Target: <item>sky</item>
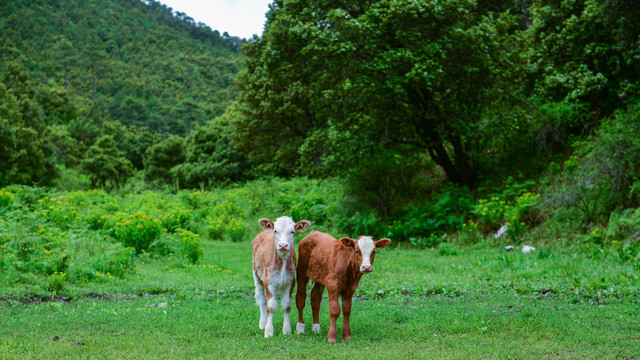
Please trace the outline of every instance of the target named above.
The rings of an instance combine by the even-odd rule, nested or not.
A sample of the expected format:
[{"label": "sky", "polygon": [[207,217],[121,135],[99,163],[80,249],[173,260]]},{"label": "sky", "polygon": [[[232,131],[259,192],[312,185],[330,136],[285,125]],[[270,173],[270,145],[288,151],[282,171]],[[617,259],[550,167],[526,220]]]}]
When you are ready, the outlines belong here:
[{"label": "sky", "polygon": [[158,0],[162,3],[173,9],[173,11],[180,11],[185,13],[197,22],[202,22],[208,25],[212,30],[218,30],[221,34],[226,31],[232,36],[237,36],[241,38],[251,38],[253,34],[262,35],[265,19],[265,14],[268,10],[268,6],[273,0]]}]

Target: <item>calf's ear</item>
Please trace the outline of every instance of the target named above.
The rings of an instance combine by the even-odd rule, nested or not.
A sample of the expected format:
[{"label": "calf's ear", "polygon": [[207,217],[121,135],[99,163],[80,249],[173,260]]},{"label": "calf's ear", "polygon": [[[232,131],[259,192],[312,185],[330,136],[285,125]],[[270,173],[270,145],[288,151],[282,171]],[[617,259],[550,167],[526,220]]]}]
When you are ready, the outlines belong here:
[{"label": "calf's ear", "polygon": [[390,239],[384,238],[377,241],[375,241],[375,244],[376,248],[381,249],[385,248],[386,247],[391,243]]},{"label": "calf's ear", "polygon": [[355,240],[347,237],[344,237],[339,240],[342,244],[344,247],[348,247],[355,248]]},{"label": "calf's ear", "polygon": [[268,231],[274,229],[274,222],[266,218],[263,218],[258,221],[263,229]]},{"label": "calf's ear", "polygon": [[311,224],[309,221],[305,220],[299,220],[295,225],[294,229],[298,232],[302,232],[306,231]]}]

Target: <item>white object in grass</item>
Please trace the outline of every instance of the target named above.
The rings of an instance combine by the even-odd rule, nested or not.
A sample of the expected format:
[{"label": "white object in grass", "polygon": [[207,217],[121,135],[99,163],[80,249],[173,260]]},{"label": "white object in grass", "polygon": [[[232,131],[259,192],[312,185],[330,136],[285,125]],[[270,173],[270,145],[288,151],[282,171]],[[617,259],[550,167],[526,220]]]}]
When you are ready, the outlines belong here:
[{"label": "white object in grass", "polygon": [[526,254],[531,253],[535,251],[535,247],[530,246],[528,245],[524,245],[522,249],[522,253]]},{"label": "white object in grass", "polygon": [[508,236],[506,233],[509,228],[509,226],[508,225],[504,225],[495,233],[494,238],[497,239],[501,237]]}]

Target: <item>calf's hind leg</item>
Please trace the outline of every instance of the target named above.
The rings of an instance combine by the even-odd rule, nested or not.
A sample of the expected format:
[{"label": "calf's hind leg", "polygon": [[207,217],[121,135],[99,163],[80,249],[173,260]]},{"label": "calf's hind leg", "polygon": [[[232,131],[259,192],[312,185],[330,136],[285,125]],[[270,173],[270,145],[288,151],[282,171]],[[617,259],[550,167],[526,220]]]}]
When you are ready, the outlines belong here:
[{"label": "calf's hind leg", "polygon": [[296,331],[299,335],[305,332],[305,326],[303,316],[303,310],[305,306],[306,296],[306,287],[309,279],[305,276],[303,272],[299,271],[298,270],[297,277],[296,306],[298,310],[299,315],[298,320],[296,327]]},{"label": "calf's hind leg", "polygon": [[325,288],[322,284],[316,282],[313,287],[311,293],[311,303],[313,320],[312,329],[313,332],[318,333],[320,332],[319,314],[322,297],[323,292]]},{"label": "calf's hind leg", "polygon": [[350,324],[349,322],[351,310],[352,295],[348,296],[343,296],[342,301],[343,321],[342,336],[344,340],[348,340],[351,338],[350,329]]},{"label": "calf's hind leg", "polygon": [[295,284],[295,280],[292,280],[289,291],[284,293],[281,304],[283,311],[284,316],[283,327],[283,334],[290,334],[291,332],[290,320],[291,302],[291,297]]}]

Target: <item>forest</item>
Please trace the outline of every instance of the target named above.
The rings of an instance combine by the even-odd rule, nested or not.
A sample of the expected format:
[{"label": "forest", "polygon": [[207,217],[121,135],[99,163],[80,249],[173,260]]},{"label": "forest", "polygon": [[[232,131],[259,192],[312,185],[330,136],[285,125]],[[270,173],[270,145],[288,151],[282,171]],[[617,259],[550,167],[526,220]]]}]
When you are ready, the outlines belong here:
[{"label": "forest", "polygon": [[263,37],[241,39],[219,32],[155,1],[94,1],[68,2],[9,1],[2,5],[1,120],[0,185],[50,186],[62,190],[142,188],[175,191],[186,189],[204,190],[270,177],[339,178],[350,194],[341,202],[363,223],[398,223],[394,236],[431,246],[443,235],[461,232],[463,225],[479,227],[485,235],[508,223],[515,241],[533,231],[535,238],[579,240],[594,231],[607,233],[606,238],[637,247],[640,177],[638,106],[640,7],[629,1],[515,1],[417,2],[409,1],[308,2],[276,1],[269,7]]},{"label": "forest", "polygon": [[[263,35],[245,39],[221,32],[155,0],[12,0],[0,2],[0,278],[0,309],[11,301],[36,302],[139,294],[141,302],[158,297],[188,301],[215,296],[249,302],[250,275],[238,275],[241,249],[259,231],[258,218],[286,215],[311,221],[313,229],[353,237],[364,234],[392,239],[390,279],[365,281],[363,299],[384,299],[383,305],[434,295],[452,298],[498,296],[497,303],[512,306],[510,296],[525,296],[525,302],[552,294],[558,306],[631,301],[637,314],[640,277],[640,2],[635,0],[381,0],[337,1],[273,0],[266,15]],[[448,281],[444,273],[400,285],[402,272],[425,267],[440,272],[427,261],[477,271],[478,276]],[[510,320],[475,318],[470,330],[479,338],[504,323],[496,338],[509,333]],[[599,356],[597,341],[620,346],[620,356],[634,353],[626,342],[613,340],[622,330],[617,328],[607,340],[595,339],[582,355]],[[216,281],[203,293],[193,279],[206,279],[197,270],[231,277]],[[546,319],[529,329],[541,338],[555,320]],[[478,357],[483,348],[461,352],[454,357]],[[451,357],[445,350],[450,340],[443,340],[435,357]],[[527,259],[519,251],[524,244],[537,248]],[[171,269],[178,271],[152,283],[150,278]],[[496,277],[503,267],[514,271],[504,279]],[[510,348],[517,355],[527,357],[527,350]],[[566,338],[558,349],[577,344]],[[217,257],[227,250],[234,261]],[[517,250],[506,255],[506,245],[515,245]],[[444,329],[451,337],[461,329]],[[397,265],[406,260],[411,270]],[[499,345],[487,343],[484,352]],[[559,350],[558,358],[572,357]]]}]

